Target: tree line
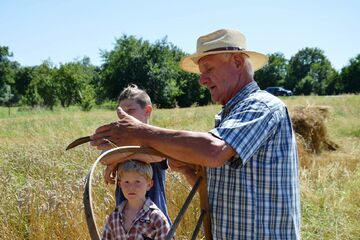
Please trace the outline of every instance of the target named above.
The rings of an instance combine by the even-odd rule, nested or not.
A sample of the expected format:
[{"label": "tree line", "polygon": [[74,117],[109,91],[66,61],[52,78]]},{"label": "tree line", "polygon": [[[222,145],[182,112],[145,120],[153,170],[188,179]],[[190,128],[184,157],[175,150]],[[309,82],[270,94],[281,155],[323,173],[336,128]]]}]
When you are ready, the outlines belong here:
[{"label": "tree line", "polygon": [[[0,46],[0,105],[9,105],[53,108],[58,105],[65,107],[72,105],[80,105],[83,110],[90,110],[93,106],[116,100],[119,93],[122,89],[132,83],[147,91],[153,102],[158,108],[187,107],[195,104],[200,105],[207,105],[211,100],[209,92],[198,84],[198,76],[181,70],[178,65],[179,60],[187,54],[164,38],[153,43],[133,36],[124,35],[115,41],[113,50],[100,52],[103,64],[99,66],[93,65],[88,57],[57,66],[48,60],[37,66],[21,66],[18,62],[10,60],[13,56],[8,46]],[[331,95],[347,93],[360,93],[360,54],[350,60],[348,65],[342,68],[339,72],[334,69],[322,50],[318,48],[305,48],[300,50],[288,60],[282,53],[269,54],[269,63],[263,68],[255,73],[255,79],[262,89],[271,86],[282,86],[293,91],[296,95]]]}]

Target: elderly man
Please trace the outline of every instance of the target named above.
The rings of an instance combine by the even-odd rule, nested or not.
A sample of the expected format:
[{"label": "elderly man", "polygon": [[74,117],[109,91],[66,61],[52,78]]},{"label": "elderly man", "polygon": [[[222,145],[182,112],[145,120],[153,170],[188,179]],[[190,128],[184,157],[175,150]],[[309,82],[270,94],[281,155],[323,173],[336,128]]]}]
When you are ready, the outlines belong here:
[{"label": "elderly man", "polygon": [[[119,146],[124,145],[138,145],[151,147],[171,157],[188,163],[207,167],[208,193],[212,224],[212,234],[214,239],[300,239],[300,209],[297,146],[288,111],[284,103],[267,92],[260,90],[253,78],[253,73],[267,63],[267,57],[260,53],[247,50],[245,36],[237,30],[222,29],[201,37],[197,40],[197,52],[182,59],[180,66],[183,70],[200,74],[199,82],[208,88],[211,94],[212,100],[223,105],[222,111],[216,116],[214,128],[208,132],[181,131],[161,128],[141,123],[118,108],[119,121],[98,128],[92,138],[91,144],[99,149],[106,149],[110,147],[107,139]],[[171,164],[186,175],[189,180],[194,179],[194,173],[190,167],[171,159]]]}]

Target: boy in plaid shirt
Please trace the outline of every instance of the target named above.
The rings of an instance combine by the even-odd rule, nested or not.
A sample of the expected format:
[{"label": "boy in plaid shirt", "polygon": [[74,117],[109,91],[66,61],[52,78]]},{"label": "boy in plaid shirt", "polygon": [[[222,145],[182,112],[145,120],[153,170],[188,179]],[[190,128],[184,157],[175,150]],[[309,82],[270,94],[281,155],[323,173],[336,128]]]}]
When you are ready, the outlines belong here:
[{"label": "boy in plaid shirt", "polygon": [[117,172],[118,180],[118,184],[127,200],[123,201],[109,216],[106,223],[102,237],[103,240],[110,239],[126,239],[130,240],[145,239],[149,240],[164,239],[171,228],[166,217],[162,212],[150,199],[145,197],[146,193],[153,185],[152,176],[153,173],[152,168],[149,164],[135,160],[130,160],[120,164]]}]

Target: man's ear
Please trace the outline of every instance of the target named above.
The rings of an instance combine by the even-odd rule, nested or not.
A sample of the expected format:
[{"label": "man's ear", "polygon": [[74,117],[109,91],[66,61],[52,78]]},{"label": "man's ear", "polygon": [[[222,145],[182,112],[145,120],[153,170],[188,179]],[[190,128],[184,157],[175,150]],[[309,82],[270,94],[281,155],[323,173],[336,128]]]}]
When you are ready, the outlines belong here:
[{"label": "man's ear", "polygon": [[245,59],[245,57],[240,53],[237,53],[233,54],[233,60],[235,64],[238,69],[242,69],[244,65]]}]

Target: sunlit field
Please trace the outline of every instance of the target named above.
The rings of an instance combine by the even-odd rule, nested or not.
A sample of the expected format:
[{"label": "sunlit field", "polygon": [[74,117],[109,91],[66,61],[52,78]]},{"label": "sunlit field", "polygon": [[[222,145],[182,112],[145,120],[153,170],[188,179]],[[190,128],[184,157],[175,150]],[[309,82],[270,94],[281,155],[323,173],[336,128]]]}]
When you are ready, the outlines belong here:
[{"label": "sunlit field", "polygon": [[[83,113],[77,106],[68,109],[56,108],[53,112],[39,109],[31,111],[12,108],[9,115],[9,108],[0,108],[0,203],[0,239],[89,239],[82,201],[84,179],[92,164],[99,155],[98,151],[85,144],[65,152],[65,148],[73,139],[91,134],[100,125],[116,120],[116,115],[114,111],[98,109]],[[330,97],[294,97],[282,98],[292,112],[297,105],[316,105],[329,106],[330,114],[326,124],[330,139],[341,147],[335,151],[323,151],[319,154],[303,153],[301,157],[300,181],[301,187],[302,224],[302,239],[360,239],[360,101],[360,95],[345,95]],[[180,109],[155,109],[150,122],[155,125],[168,128],[204,131],[211,129],[214,123],[214,115],[222,108],[216,104],[211,106]],[[95,198],[93,202],[97,225],[101,232],[105,221],[105,216],[114,209],[114,187],[105,185],[102,178],[103,166],[99,165],[95,173],[94,190]],[[167,179],[167,198],[170,215],[173,221],[191,189],[182,176],[168,170]],[[199,211],[199,201],[196,195],[177,231],[176,239],[190,239]],[[202,237],[200,232],[198,239]]]}]

